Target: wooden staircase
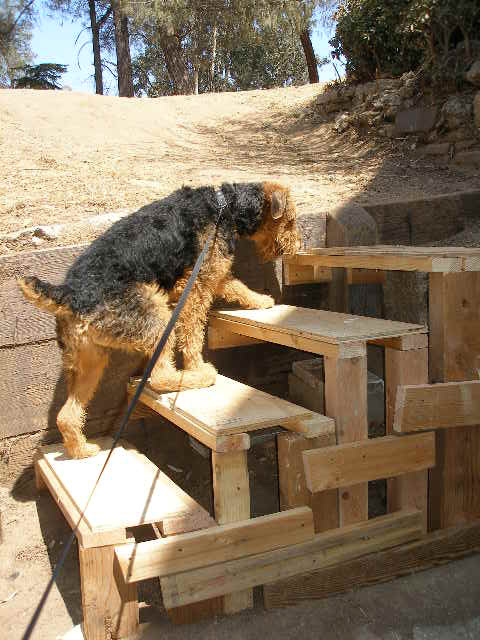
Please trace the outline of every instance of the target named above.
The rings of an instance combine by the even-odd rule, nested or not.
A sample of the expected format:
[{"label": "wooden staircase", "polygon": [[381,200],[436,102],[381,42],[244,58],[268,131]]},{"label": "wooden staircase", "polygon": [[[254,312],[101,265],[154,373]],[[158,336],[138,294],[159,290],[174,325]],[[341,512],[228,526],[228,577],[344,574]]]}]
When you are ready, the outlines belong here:
[{"label": "wooden staircase", "polygon": [[[435,428],[480,424],[479,383],[429,386],[428,365],[429,340],[425,326],[284,305],[265,310],[217,311],[211,315],[208,336],[209,349],[224,349],[269,342],[319,355],[324,357],[325,415],[316,413],[221,375],[211,388],[161,394],[146,386],[139,401],[211,450],[214,519],[146,459],[125,443],[116,451],[78,532],[86,640],[104,640],[105,618],[114,620],[112,637],[122,638],[135,632],[138,622],[137,581],[159,576],[164,604],[175,621],[242,610],[253,605],[252,587],[265,584],[265,603],[271,607],[301,598],[306,584],[309,598],[326,592],[324,581],[316,578],[335,566],[376,552],[380,560],[377,579],[397,566],[386,551],[409,542],[418,566],[445,556],[454,557],[458,549],[480,543],[479,525],[466,532],[468,543],[458,544],[458,532],[446,532],[442,540],[429,538],[429,471],[435,466]],[[321,250],[299,255],[284,265],[291,281],[327,281],[330,268],[427,270],[435,276],[480,269],[480,251],[381,248]],[[111,441],[105,439],[102,454],[89,460],[68,460],[60,445],[44,448],[36,464],[38,483],[48,487],[71,525],[75,525]],[[281,513],[251,519],[247,454],[253,433],[276,427]],[[370,343],[385,349],[386,436],[369,441],[367,418],[367,347]],[[388,515],[368,521],[368,481],[388,478]],[[127,528],[153,523],[159,539],[138,543],[129,540]],[[114,583],[107,598],[91,604],[88,593]],[[133,395],[139,380],[130,381],[128,394]],[[96,561],[101,578],[91,571],[91,563]]]}]

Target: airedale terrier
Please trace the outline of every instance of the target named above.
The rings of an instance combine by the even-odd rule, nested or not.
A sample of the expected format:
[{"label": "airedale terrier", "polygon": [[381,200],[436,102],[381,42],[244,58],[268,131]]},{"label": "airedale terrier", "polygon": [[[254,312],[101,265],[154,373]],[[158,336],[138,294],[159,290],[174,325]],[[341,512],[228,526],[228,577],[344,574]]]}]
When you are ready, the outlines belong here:
[{"label": "airedale terrier", "polygon": [[[98,446],[87,441],[83,433],[86,410],[103,373],[111,349],[136,351],[151,356],[171,316],[171,309],[179,299],[199,255],[221,212],[216,236],[176,325],[154,368],[149,382],[152,388],[161,391],[206,387],[215,383],[216,369],[203,361],[202,350],[208,313],[215,296],[247,308],[268,308],[274,305],[274,298],[253,291],[231,274],[236,238],[249,237],[255,244],[257,252],[264,261],[286,254],[295,254],[300,244],[296,223],[296,211],[289,190],[276,183],[223,184],[218,192],[213,187],[183,188],[163,199],[152,203],[115,223],[77,258],[69,270],[63,284],[56,286],[32,277],[23,278],[19,283],[27,299],[40,308],[56,315],[57,341],[62,351],[69,396],[56,419],[68,453],[75,458],[87,457],[98,453]],[[174,363],[175,341],[183,356],[183,370],[177,370]]]}]

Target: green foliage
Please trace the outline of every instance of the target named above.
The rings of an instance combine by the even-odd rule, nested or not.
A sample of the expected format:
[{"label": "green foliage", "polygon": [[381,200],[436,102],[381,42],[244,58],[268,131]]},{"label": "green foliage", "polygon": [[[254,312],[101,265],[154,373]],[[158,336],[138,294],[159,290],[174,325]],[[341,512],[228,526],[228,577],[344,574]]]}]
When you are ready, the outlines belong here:
[{"label": "green foliage", "polygon": [[14,85],[15,89],[24,88],[49,90],[62,89],[58,83],[62,75],[67,69],[66,65],[50,63],[44,63],[36,65],[25,65],[17,70],[23,74],[14,80]]},{"label": "green foliage", "polygon": [[[383,74],[397,76],[407,71],[423,68],[428,78],[437,83],[445,80],[445,73],[451,72],[461,76],[472,58],[471,39],[480,34],[480,3],[476,0],[391,0],[387,2],[380,0],[342,0],[336,14],[336,29],[334,38],[330,41],[335,59],[345,59],[347,75],[361,81],[374,79],[377,71]],[[452,53],[459,41],[463,41],[465,54],[463,62],[458,65],[458,58],[452,61]]]},{"label": "green foliage", "polygon": [[33,0],[1,0],[0,5],[0,86],[12,86],[15,78],[15,68],[31,61],[33,56],[30,47],[34,17],[33,6]]}]

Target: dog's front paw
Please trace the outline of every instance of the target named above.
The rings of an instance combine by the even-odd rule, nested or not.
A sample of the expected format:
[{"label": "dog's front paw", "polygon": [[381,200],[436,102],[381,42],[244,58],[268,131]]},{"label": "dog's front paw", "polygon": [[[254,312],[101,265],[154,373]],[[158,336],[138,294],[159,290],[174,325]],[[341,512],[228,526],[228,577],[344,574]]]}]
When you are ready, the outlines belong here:
[{"label": "dog's front paw", "polygon": [[268,295],[259,294],[255,301],[255,306],[252,308],[261,309],[267,309],[273,307],[275,304],[274,298]]}]

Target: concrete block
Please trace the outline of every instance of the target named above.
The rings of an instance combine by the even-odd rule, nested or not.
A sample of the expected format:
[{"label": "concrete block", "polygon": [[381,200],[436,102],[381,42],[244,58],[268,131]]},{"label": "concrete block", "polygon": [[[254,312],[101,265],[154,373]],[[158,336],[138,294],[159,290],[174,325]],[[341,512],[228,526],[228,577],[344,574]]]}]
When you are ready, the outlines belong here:
[{"label": "concrete block", "polygon": [[421,108],[410,109],[399,111],[396,116],[395,123],[396,131],[397,135],[428,132],[434,128],[437,117],[438,111],[437,107],[419,107]]}]

